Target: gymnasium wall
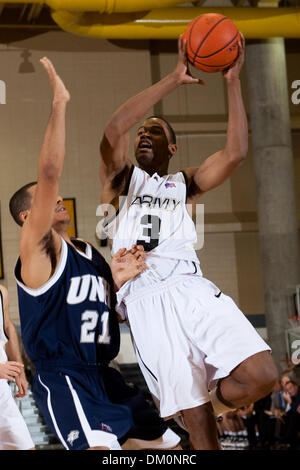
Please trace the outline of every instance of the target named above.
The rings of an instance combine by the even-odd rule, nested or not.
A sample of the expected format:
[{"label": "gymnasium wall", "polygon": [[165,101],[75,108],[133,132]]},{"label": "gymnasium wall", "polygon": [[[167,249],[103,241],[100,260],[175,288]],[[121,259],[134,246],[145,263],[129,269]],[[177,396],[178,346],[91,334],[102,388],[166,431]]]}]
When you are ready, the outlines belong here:
[{"label": "gymnasium wall", "polygon": [[[51,32],[35,37],[0,45],[1,62],[0,77],[6,84],[6,104],[0,105],[1,223],[4,275],[2,282],[9,289],[11,317],[19,325],[16,289],[13,270],[18,253],[19,229],[12,220],[8,211],[8,201],[13,192],[25,183],[36,179],[38,157],[46,124],[50,112],[51,92],[46,75],[38,60],[45,55],[51,59],[71,92],[71,99],[67,112],[67,148],[65,164],[60,189],[61,197],[76,197],[78,235],[97,245],[95,230],[97,222],[96,211],[101,190],[98,175],[98,150],[100,137],[106,121],[112,112],[125,100],[161,78],[177,65],[176,42],[147,42],[94,40],[72,36],[62,32]],[[203,249],[198,252],[204,274],[235,300],[265,338],[263,289],[257,223],[254,174],[251,153],[251,137],[250,144],[248,158],[232,177],[220,187],[204,195],[201,201],[205,206],[205,240]],[[210,154],[222,148],[225,144],[227,111],[225,82],[220,74],[201,74],[206,83],[205,87],[198,85],[181,87],[155,106],[152,112],[162,114],[170,121],[178,135],[178,153],[171,163],[171,171],[176,171],[185,167],[198,165]],[[299,183],[300,167],[300,106],[291,104],[295,166],[295,176]],[[289,88],[292,95],[291,82],[300,78],[299,64],[300,54],[291,48],[291,52],[287,54]],[[29,62],[34,65],[35,73],[19,73],[19,68],[24,59],[21,55],[25,49],[30,52]],[[242,72],[242,84],[245,103],[248,110],[245,70]],[[300,188],[296,188],[299,211],[300,209]],[[106,247],[103,254],[109,260],[109,253]]]}]

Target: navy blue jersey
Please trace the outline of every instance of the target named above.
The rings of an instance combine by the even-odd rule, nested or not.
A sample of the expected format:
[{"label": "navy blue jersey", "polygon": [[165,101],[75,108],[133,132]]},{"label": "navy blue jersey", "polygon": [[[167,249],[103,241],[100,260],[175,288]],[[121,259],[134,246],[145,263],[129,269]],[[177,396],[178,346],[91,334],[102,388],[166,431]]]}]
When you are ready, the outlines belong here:
[{"label": "navy blue jersey", "polygon": [[27,355],[36,367],[44,369],[58,364],[68,366],[88,364],[93,365],[110,362],[118,353],[120,344],[120,337],[118,321],[114,309],[114,286],[110,268],[102,256],[90,244],[85,244],[86,249],[85,253],[79,251],[62,239],[62,247],[60,259],[53,275],[46,284],[37,289],[28,288],[22,282],[20,273],[21,265],[19,258],[15,270],[17,284],[22,338]]}]

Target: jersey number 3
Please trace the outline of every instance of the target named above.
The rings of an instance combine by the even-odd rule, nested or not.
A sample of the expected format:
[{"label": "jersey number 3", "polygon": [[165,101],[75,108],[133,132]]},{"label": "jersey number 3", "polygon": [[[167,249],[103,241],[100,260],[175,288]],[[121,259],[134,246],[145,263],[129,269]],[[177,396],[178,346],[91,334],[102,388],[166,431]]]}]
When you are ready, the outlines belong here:
[{"label": "jersey number 3", "polygon": [[[82,323],[81,328],[80,343],[95,343],[95,329],[97,325],[99,315],[97,311],[93,310],[86,310],[81,317]],[[103,344],[110,344],[109,325],[109,311],[104,311],[101,316],[102,328],[102,334],[98,336],[97,342]]]},{"label": "jersey number 3", "polygon": [[136,241],[137,245],[142,245],[146,252],[150,251],[158,246],[159,242],[159,238],[161,225],[161,220],[157,215],[144,214],[141,219],[140,223],[144,226],[141,238]]}]

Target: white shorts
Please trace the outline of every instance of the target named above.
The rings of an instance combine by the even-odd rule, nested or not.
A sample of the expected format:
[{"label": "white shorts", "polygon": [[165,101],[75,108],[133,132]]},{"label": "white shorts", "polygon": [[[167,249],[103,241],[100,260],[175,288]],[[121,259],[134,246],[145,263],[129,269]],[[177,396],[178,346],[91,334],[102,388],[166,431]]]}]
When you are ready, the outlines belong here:
[{"label": "white shorts", "polygon": [[259,352],[270,349],[231,298],[225,295],[211,282],[199,275],[186,274],[177,276],[150,286],[128,293],[128,286],[124,285],[117,294],[120,311],[124,306],[130,327],[138,362],[162,417],[172,417],[182,410],[200,406],[210,400],[208,389],[212,389],[216,384],[218,379],[228,376],[232,370],[247,358]]},{"label": "white shorts", "polygon": [[35,447],[23,417],[14,399],[10,388],[6,380],[0,378],[0,450],[27,450]]}]

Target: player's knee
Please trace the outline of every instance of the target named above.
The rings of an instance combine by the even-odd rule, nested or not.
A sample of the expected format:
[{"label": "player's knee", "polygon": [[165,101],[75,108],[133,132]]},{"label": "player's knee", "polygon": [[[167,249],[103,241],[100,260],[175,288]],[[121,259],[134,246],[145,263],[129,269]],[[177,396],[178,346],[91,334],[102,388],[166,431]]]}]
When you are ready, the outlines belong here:
[{"label": "player's knee", "polygon": [[258,393],[261,397],[268,395],[273,389],[278,379],[278,372],[274,361],[270,353],[264,352],[260,362],[258,366],[254,371],[253,383]]},{"label": "player's knee", "polygon": [[267,367],[264,369],[263,376],[261,380],[264,391],[267,395],[268,394],[273,390],[276,383],[279,377],[278,375],[278,371],[274,361],[272,357],[270,355],[270,361],[268,361]]},{"label": "player's knee", "polygon": [[240,365],[232,376],[243,389],[246,389],[251,401],[254,397],[257,399],[261,398],[269,394],[273,389],[277,379],[278,379],[278,372],[274,361],[269,351],[264,351],[250,357]]}]

